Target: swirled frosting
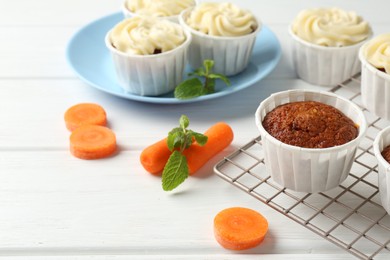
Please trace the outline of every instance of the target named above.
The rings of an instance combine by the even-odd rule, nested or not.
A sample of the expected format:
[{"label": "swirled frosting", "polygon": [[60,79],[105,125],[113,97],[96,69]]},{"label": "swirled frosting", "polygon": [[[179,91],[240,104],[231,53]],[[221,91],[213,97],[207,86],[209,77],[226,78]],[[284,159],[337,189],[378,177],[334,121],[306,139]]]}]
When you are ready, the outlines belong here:
[{"label": "swirled frosting", "polygon": [[216,36],[225,36],[229,37],[234,36],[240,36],[252,33],[256,29],[258,25],[253,15],[248,11],[242,9],[231,3],[203,3],[195,7],[186,20],[186,23],[192,28],[205,34]]},{"label": "swirled frosting", "polygon": [[195,0],[126,0],[126,6],[131,12],[146,16],[163,17],[171,16],[180,14],[180,12],[192,6],[195,6]]},{"label": "swirled frosting", "polygon": [[292,29],[295,34],[302,39],[311,43],[323,46],[334,47],[339,47],[353,45],[367,39],[371,33],[371,30],[368,23],[354,12],[349,12],[336,8],[319,8],[317,9],[308,9],[300,12],[293,22]]},{"label": "swirled frosting", "polygon": [[382,34],[370,40],[366,45],[363,51],[364,56],[366,57],[367,61],[375,67],[379,69],[384,69],[386,73],[390,74],[390,33],[386,33],[388,34]]},{"label": "swirled frosting", "polygon": [[184,31],[178,24],[169,21],[150,17],[146,18],[140,17],[133,17],[124,20],[115,26],[110,33],[110,39],[113,46],[118,50],[125,53],[132,54],[145,55],[156,54],[162,52],[166,52],[175,48],[182,44],[186,39]]}]

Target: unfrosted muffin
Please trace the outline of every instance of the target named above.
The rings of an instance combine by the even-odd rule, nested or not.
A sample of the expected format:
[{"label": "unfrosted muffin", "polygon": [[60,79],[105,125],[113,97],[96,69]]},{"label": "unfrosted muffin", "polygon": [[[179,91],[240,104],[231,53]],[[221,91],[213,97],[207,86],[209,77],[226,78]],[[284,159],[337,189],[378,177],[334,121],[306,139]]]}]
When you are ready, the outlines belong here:
[{"label": "unfrosted muffin", "polygon": [[133,17],[124,20],[119,23],[111,30],[106,34],[106,45],[112,55],[119,83],[125,91],[134,94],[145,96],[157,96],[172,91],[182,80],[183,72],[187,62],[186,55],[187,49],[191,39],[191,35],[183,30],[179,24],[168,21],[150,17]]},{"label": "unfrosted muffin", "polygon": [[265,117],[262,123],[266,131],[281,142],[292,145],[307,148],[326,148],[344,144],[356,138],[358,134],[358,129],[354,122],[340,111],[332,106],[315,101],[301,101],[280,105],[268,113]]},{"label": "unfrosted muffin", "polygon": [[135,16],[146,16],[164,18],[174,22],[178,22],[178,15],[184,10],[188,8],[192,7],[196,5],[196,0],[126,0],[123,5],[122,9],[124,14],[127,18]]},{"label": "unfrosted muffin", "polygon": [[390,33],[379,35],[372,39],[362,46],[359,53],[359,57],[362,63],[361,86],[362,103],[369,111],[380,117],[390,120],[390,93],[389,89],[390,85]]},{"label": "unfrosted muffin", "polygon": [[229,76],[235,75],[241,72],[247,67],[257,35],[261,28],[261,22],[251,12],[231,3],[202,3],[193,8],[188,9],[182,12],[179,18],[179,22],[187,31],[191,33],[193,39],[189,49],[189,63],[193,69],[200,67],[205,59],[210,59],[215,61],[214,71]]},{"label": "unfrosted muffin", "polygon": [[[291,90],[276,93],[262,101],[256,112],[256,124],[260,132],[263,147],[266,169],[276,183],[282,186],[296,191],[312,193],[329,190],[336,187],[345,180],[349,173],[360,140],[364,137],[367,126],[364,114],[357,105],[346,99],[332,93],[303,90]],[[279,107],[283,108],[278,113],[266,120],[267,115]],[[283,142],[273,136],[272,132],[278,133],[278,137],[284,138]],[[319,145],[319,148],[306,148],[307,143],[311,146]],[[294,139],[293,144],[289,144],[289,138]],[[276,125],[269,124],[268,120],[273,121]],[[335,141],[330,140],[333,133]],[[339,129],[345,126],[346,130]]]},{"label": "unfrosted muffin", "polygon": [[358,57],[358,51],[360,47],[372,34],[369,24],[362,17],[351,11],[347,11],[337,8],[315,8],[313,9],[307,9],[300,12],[289,27],[289,32],[292,38],[293,63],[298,76],[309,83],[327,86],[334,86],[346,80],[360,71],[360,63]]}]

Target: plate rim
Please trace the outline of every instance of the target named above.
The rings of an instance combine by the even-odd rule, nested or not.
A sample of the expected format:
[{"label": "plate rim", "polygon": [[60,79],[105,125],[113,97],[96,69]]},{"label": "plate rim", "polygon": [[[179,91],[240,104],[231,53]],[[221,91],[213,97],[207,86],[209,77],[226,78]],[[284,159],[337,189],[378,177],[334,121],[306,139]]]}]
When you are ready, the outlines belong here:
[{"label": "plate rim", "polygon": [[74,33],[68,42],[66,49],[66,59],[68,64],[80,79],[93,87],[108,94],[134,101],[159,104],[181,104],[197,102],[213,99],[232,94],[241,90],[247,88],[263,79],[271,73],[279,63],[282,54],[280,42],[273,31],[268,26],[263,24],[263,28],[269,31],[274,39],[275,43],[276,56],[273,58],[271,63],[263,70],[258,73],[264,76],[257,76],[250,78],[247,82],[239,84],[239,87],[229,91],[221,91],[206,95],[190,99],[180,100],[173,97],[168,97],[160,98],[162,97],[143,96],[122,92],[111,91],[100,84],[96,84],[79,72],[74,62],[71,54],[74,46],[80,36],[86,30],[90,27],[102,22],[105,20],[114,19],[115,17],[123,15],[121,12],[116,12],[96,19],[83,26]]}]

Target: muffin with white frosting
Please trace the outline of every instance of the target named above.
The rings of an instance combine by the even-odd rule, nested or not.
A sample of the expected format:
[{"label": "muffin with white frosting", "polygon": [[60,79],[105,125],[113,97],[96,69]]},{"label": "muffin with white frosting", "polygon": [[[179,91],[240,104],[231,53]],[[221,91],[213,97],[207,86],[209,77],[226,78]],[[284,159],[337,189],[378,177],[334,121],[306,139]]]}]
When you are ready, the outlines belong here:
[{"label": "muffin with white frosting", "polygon": [[192,34],[192,41],[189,48],[189,62],[192,68],[196,69],[202,65],[204,59],[209,59],[214,60],[215,64],[214,71],[229,76],[235,75],[241,72],[248,66],[249,60],[257,35],[261,29],[261,22],[249,11],[241,8],[231,3],[202,3],[193,8],[188,9],[182,12],[179,18],[179,22],[186,30]]},{"label": "muffin with white frosting", "polygon": [[362,63],[361,86],[362,103],[369,111],[380,117],[390,120],[390,93],[389,89],[390,83],[390,33],[386,33],[377,36],[369,41],[360,48],[359,57]]},{"label": "muffin with white frosting", "polygon": [[144,96],[157,96],[172,91],[182,80],[183,72],[187,61],[186,56],[188,47],[191,40],[191,35],[183,30],[180,25],[166,20],[160,20],[156,18],[139,16],[126,19],[119,23],[107,33],[105,41],[107,47],[110,51],[112,55],[119,83],[126,92]]},{"label": "muffin with white frosting", "polygon": [[165,18],[169,20],[174,22],[178,22],[178,15],[184,10],[188,8],[193,7],[197,4],[195,0],[125,0],[122,7],[123,14],[128,18],[135,16],[148,16],[161,18]]},{"label": "muffin with white frosting", "polygon": [[327,86],[334,86],[346,80],[360,71],[360,63],[358,57],[358,51],[361,46],[372,34],[369,24],[362,17],[351,11],[347,11],[337,8],[316,8],[314,9],[307,9],[300,12],[289,27],[289,32],[292,38],[293,63],[298,76],[309,83]]}]

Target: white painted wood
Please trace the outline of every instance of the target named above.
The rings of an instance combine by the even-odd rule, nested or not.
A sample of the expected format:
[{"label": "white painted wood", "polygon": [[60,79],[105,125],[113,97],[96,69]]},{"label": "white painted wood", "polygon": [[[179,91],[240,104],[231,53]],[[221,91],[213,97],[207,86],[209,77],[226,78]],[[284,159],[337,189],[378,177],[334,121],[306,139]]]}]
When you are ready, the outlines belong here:
[{"label": "white painted wood", "polygon": [[[283,55],[278,67],[264,80],[238,93],[214,100],[184,105],[160,105],[135,102],[108,95],[91,87],[79,80],[66,63],[65,50],[68,42],[75,32],[91,21],[120,10],[121,0],[99,1],[0,0],[0,259],[232,259],[344,259],[354,259],[351,255],[309,231],[217,177],[212,171],[213,165],[224,156],[258,135],[254,120],[254,113],[260,101],[273,92],[295,88],[322,89],[297,79],[292,67],[286,28],[300,9],[318,6],[335,6],[356,11],[370,21],[375,33],[388,32],[390,2],[386,0],[369,1],[305,0],[296,1],[286,0],[231,0],[253,11],[274,31],[281,43]],[[144,147],[161,138],[176,125],[180,114],[188,114],[193,130],[204,131],[216,121],[227,121],[236,133],[233,144],[172,193],[162,192],[160,179],[145,172],[139,164],[139,155]],[[79,102],[95,102],[103,105],[108,114],[109,125],[117,135],[119,147],[118,155],[103,160],[85,161],[72,157],[68,150],[69,132],[65,129],[63,114],[68,107]],[[222,249],[213,238],[212,221],[218,211],[231,206],[249,207],[259,211],[269,220],[270,231],[262,245],[254,249],[238,253]]]},{"label": "white painted wood", "polygon": [[[0,103],[0,121],[3,125],[0,129],[0,150],[15,149],[67,149],[69,132],[65,127],[63,116],[66,110],[72,105],[82,102],[93,102],[101,104],[106,110],[110,127],[114,130],[118,137],[118,143],[126,150],[141,149],[150,144],[152,139],[156,141],[166,136],[173,126],[177,125],[181,114],[187,114],[191,121],[191,127],[199,131],[204,131],[213,124],[219,121],[224,121],[231,124],[236,135],[234,144],[240,146],[246,143],[259,134],[254,122],[254,112],[262,100],[274,92],[296,88],[314,88],[310,84],[304,83],[300,80],[271,79],[262,81],[244,90],[228,96],[203,102],[183,105],[165,105],[149,104],[131,101],[112,96],[88,86],[77,79],[64,79],[60,80],[0,80],[0,95],[3,99]],[[26,125],[30,126],[26,132]],[[318,87],[316,89],[326,89]]]}]

